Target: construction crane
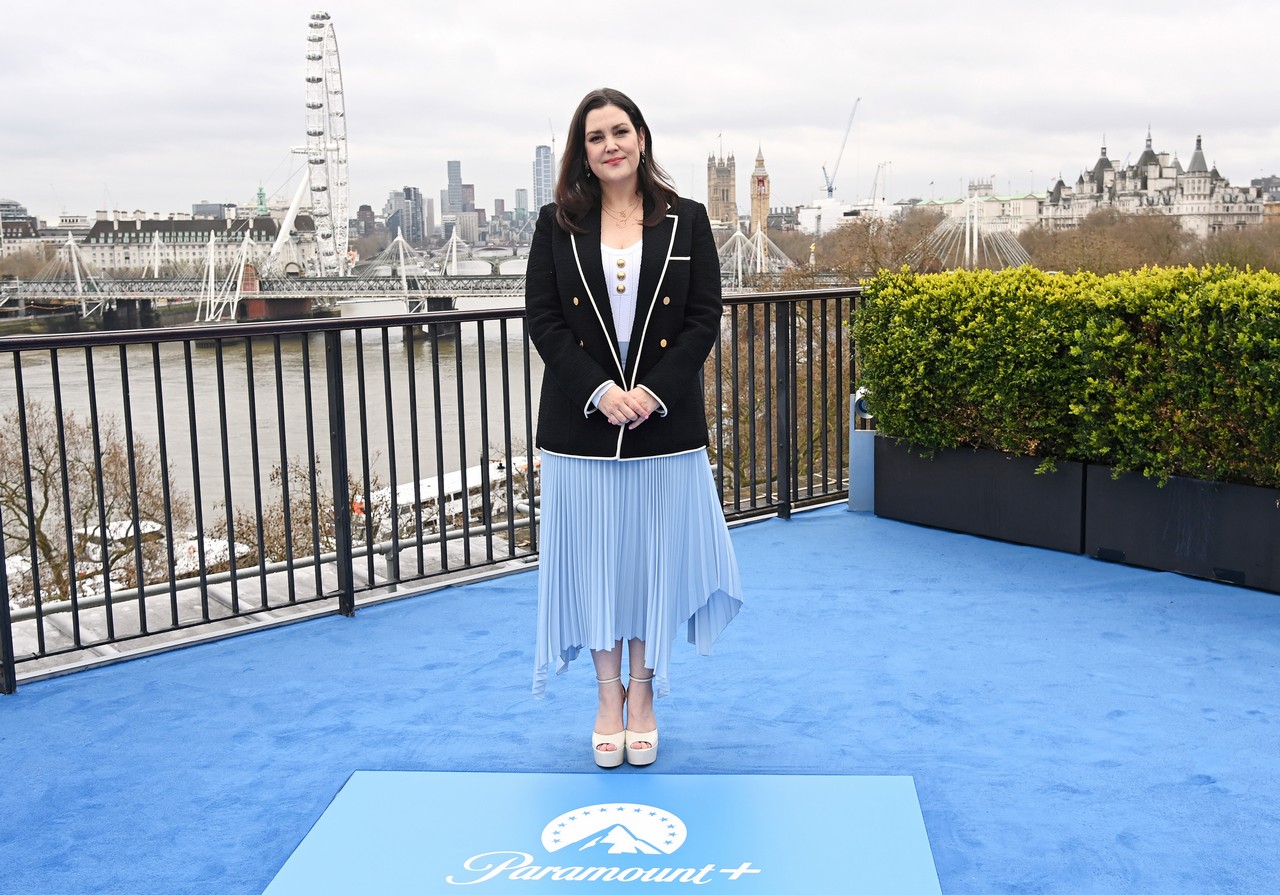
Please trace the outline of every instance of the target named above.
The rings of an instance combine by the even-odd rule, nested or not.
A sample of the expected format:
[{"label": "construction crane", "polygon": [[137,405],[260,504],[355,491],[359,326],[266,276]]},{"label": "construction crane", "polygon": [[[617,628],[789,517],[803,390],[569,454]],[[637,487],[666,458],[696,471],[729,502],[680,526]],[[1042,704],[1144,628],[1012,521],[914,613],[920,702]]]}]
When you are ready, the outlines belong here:
[{"label": "construction crane", "polygon": [[870,202],[873,206],[876,204],[882,172],[891,166],[891,161],[883,161],[877,165],[869,197]]},{"label": "construction crane", "polygon": [[828,175],[824,164],[822,168],[826,191],[828,198],[833,198],[835,186],[835,179],[852,126],[861,97],[858,97],[853,105],[839,153],[830,176]]}]

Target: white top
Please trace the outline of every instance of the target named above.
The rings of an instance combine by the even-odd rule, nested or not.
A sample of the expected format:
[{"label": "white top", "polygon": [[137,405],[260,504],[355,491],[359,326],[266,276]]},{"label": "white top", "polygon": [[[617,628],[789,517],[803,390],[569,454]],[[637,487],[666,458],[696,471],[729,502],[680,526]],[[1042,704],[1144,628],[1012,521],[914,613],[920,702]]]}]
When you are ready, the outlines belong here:
[{"label": "white top", "polygon": [[[629,352],[629,340],[636,313],[643,238],[623,250],[601,244],[602,262],[609,291],[611,308],[616,332],[620,341],[620,347]],[[616,386],[616,382],[610,379],[600,385],[592,395],[584,411],[585,416],[596,410],[599,401],[609,389]],[[667,409],[661,398],[644,386],[640,386],[650,393],[658,404],[658,414],[665,417]]]},{"label": "white top", "polygon": [[642,239],[622,250],[601,244],[602,261],[609,293],[615,328],[619,341],[624,343],[629,341],[636,311],[640,271]]}]

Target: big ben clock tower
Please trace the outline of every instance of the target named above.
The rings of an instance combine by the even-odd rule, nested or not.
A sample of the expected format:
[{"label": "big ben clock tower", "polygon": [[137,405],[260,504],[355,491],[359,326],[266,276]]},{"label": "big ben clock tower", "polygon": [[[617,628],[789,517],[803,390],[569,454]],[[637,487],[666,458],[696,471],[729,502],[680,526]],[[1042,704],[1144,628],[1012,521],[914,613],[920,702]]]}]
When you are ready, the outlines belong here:
[{"label": "big ben clock tower", "polygon": [[767,232],[770,195],[770,183],[769,176],[765,168],[762,149],[758,151],[754,169],[752,173],[750,182],[751,202],[751,233],[762,233]]}]

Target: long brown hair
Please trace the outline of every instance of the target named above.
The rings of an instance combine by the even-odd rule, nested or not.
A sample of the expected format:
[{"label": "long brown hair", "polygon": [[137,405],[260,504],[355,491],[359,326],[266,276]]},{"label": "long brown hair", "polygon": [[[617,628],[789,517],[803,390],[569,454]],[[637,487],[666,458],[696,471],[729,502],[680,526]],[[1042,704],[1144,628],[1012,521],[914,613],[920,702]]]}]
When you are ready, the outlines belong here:
[{"label": "long brown hair", "polygon": [[648,212],[643,224],[650,227],[662,220],[668,212],[668,207],[674,208],[677,200],[676,190],[670,176],[656,161],[653,154],[653,135],[637,105],[622,92],[611,88],[602,88],[590,91],[579,104],[572,117],[560,165],[555,192],[558,224],[565,229],[577,233],[585,232],[583,222],[588,214],[599,209],[601,202],[601,190],[597,179],[588,176],[585,146],[585,121],[589,112],[610,105],[618,107],[627,115],[637,132],[643,132],[645,139],[644,161],[638,166],[638,185]]}]

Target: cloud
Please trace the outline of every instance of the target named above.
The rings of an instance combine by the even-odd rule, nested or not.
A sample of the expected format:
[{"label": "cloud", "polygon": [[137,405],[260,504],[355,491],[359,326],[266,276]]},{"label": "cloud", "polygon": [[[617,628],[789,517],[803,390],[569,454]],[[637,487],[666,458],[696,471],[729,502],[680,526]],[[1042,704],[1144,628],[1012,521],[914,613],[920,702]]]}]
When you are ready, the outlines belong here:
[{"label": "cloud", "polygon": [[[1141,152],[1149,124],[1156,147],[1189,159],[1198,133],[1223,174],[1238,183],[1279,169],[1280,126],[1272,115],[1280,90],[1280,61],[1256,42],[1275,15],[1264,0],[1218,2],[1208,17],[1202,4],[1171,0],[1155,8],[1084,0],[1067,6],[995,0],[961,5],[925,0],[871,6],[831,0],[752,7],[656,0],[629,8],[556,0],[533,4],[431,4],[337,0],[327,5],[339,39],[349,135],[352,209],[366,203],[380,210],[390,190],[413,184],[434,199],[445,182],[445,161],[458,158],[484,206],[530,186],[533,147],[556,138],[559,150],[571,111],[586,89],[619,86],[641,104],[654,130],[656,154],[688,195],[704,197],[706,155],[723,147],[739,158],[741,206],[757,148],[764,150],[776,206],[806,202],[822,191],[822,166],[833,171],[854,100],[862,98],[839,170],[838,195],[856,199],[887,186],[891,198],[957,192],[970,176],[991,176],[1015,189],[1046,188],[1060,172],[1070,180],[1095,159],[1105,135],[1113,159]],[[291,147],[303,144],[306,33],[314,3],[225,0],[212,7],[120,0],[104,5],[63,1],[6,9],[6,64],[0,71],[6,138],[0,145],[0,195],[17,199],[38,213],[91,212],[105,203],[154,211],[183,211],[196,201],[247,201],[261,182],[269,192],[290,192]]]}]

